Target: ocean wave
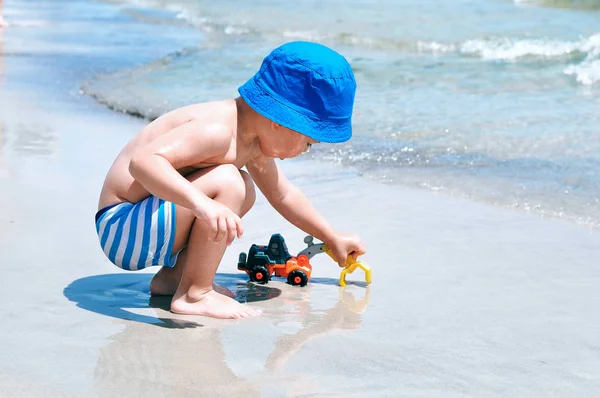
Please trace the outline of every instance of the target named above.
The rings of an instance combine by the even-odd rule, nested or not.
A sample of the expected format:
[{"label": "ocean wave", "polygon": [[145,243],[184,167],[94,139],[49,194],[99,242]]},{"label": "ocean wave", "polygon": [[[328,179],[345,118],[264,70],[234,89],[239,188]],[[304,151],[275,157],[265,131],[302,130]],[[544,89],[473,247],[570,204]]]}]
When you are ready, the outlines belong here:
[{"label": "ocean wave", "polygon": [[525,58],[540,58],[544,59],[571,58],[577,56],[596,56],[600,50],[600,32],[589,37],[576,41],[564,41],[540,39],[516,39],[502,38],[469,40],[462,44],[459,51],[464,54],[479,56],[485,60],[502,60],[513,61]]},{"label": "ocean wave", "polygon": [[226,23],[215,21],[208,17],[199,16],[190,12],[186,9],[181,9],[176,16],[177,19],[186,21],[187,23],[200,30],[206,33],[212,33],[223,34],[229,36],[236,36],[253,35],[258,33],[256,29],[238,24]]},{"label": "ocean wave", "polygon": [[[501,61],[514,62],[541,61],[567,64],[561,69],[566,76],[574,76],[576,81],[583,85],[591,85],[600,81],[597,61],[600,57],[600,32],[577,40],[554,40],[546,38],[511,38],[507,37],[475,38],[466,41],[448,42],[437,40],[412,40],[391,36],[387,30],[375,29],[368,31],[342,31],[339,26],[329,25],[313,29],[304,29],[270,23],[262,24],[255,18],[229,15],[183,0],[165,4],[156,0],[120,0],[129,3],[147,4],[156,7],[165,8],[175,15],[174,20],[188,24],[206,33],[209,38],[208,42],[237,40],[278,43],[284,40],[302,40],[320,42],[325,44],[387,53],[430,54],[437,56],[456,56],[477,57],[485,61]],[[581,7],[591,7],[595,4],[600,4],[600,0],[574,0],[570,1],[548,0],[538,0],[536,4],[560,4]],[[524,4],[534,0],[515,0],[515,2]],[[347,50],[350,54],[354,50]]]},{"label": "ocean wave", "polygon": [[411,42],[399,40],[391,40],[379,39],[348,34],[340,34],[333,36],[323,35],[316,31],[297,31],[285,30],[282,35],[286,38],[316,41],[334,41],[344,45],[388,51],[404,51],[420,53],[430,53],[436,55],[450,55],[455,54],[472,57],[478,57],[485,61],[500,61],[515,62],[531,60],[539,60],[552,62],[573,63],[564,69],[565,75],[573,75],[579,83],[586,85],[594,84],[600,82],[600,32],[576,41],[566,41],[543,39],[514,39],[508,38],[474,39],[465,41],[461,43],[445,43],[437,41],[423,41]]},{"label": "ocean wave", "polygon": [[564,74],[575,76],[578,82],[584,85],[591,85],[600,82],[600,60],[596,60],[591,62],[584,62],[578,65],[571,65],[564,69]]},{"label": "ocean wave", "polygon": [[174,66],[186,59],[190,52],[195,50],[179,50],[153,62],[129,69],[125,69],[114,73],[99,75],[88,81],[82,83],[80,89],[82,94],[86,94],[112,110],[151,120],[155,119],[161,115],[190,101],[192,93],[187,92],[187,97],[183,95],[185,91],[180,91],[178,97],[165,96],[164,85],[177,89],[182,83],[171,77],[171,71],[175,70]]},{"label": "ocean wave", "polygon": [[453,44],[445,44],[433,41],[434,42],[427,42],[417,41],[417,48],[419,52],[424,52],[443,53],[454,52],[457,50],[457,46]]},{"label": "ocean wave", "polygon": [[600,9],[600,0],[514,0],[514,3],[518,5],[532,5],[546,7],[577,9],[597,10]]},{"label": "ocean wave", "polygon": [[583,85],[592,85],[600,82],[600,32],[576,41],[564,41],[541,39],[514,39],[502,38],[469,40],[460,45],[460,53],[470,56],[477,56],[486,61],[502,61],[515,62],[531,60],[572,63],[563,68],[563,73],[568,76],[574,76],[577,82]]},{"label": "ocean wave", "polygon": [[579,83],[586,85],[591,85],[600,82],[600,34],[597,34],[591,37],[595,39],[590,42],[587,49],[588,53],[585,59],[579,65],[571,65],[564,69],[564,73],[568,75],[573,75]]}]

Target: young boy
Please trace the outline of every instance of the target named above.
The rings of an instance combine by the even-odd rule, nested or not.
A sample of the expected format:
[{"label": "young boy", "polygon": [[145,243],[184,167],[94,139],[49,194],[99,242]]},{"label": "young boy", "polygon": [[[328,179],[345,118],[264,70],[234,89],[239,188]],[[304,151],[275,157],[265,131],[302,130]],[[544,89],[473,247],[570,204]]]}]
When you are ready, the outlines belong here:
[{"label": "young boy", "polygon": [[192,105],[171,111],[150,123],[126,145],[109,170],[100,196],[96,224],[101,247],[112,263],[126,270],[138,270],[150,266],[162,266],[149,285],[153,295],[172,295],[171,312],[204,315],[219,318],[242,318],[256,315],[257,311],[213,290],[213,281],[217,268],[227,246],[244,232],[241,218],[251,209],[255,199],[254,182],[275,209],[294,225],[328,245],[342,267],[347,256],[364,254],[365,248],[358,236],[338,234],[313,207],[305,196],[285,178],[274,160],[296,157],[318,142],[343,142],[351,138],[351,121],[356,85],[350,65],[340,54],[320,44],[305,42],[290,42],[276,49],[265,58],[258,73],[239,88],[240,98]]}]

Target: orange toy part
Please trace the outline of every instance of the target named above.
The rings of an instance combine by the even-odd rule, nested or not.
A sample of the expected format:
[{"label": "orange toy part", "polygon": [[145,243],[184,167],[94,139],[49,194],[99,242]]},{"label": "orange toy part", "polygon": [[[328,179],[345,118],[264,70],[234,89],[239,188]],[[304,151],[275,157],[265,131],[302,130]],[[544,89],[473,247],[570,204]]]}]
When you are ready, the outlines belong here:
[{"label": "orange toy part", "polygon": [[305,273],[308,279],[310,279],[312,267],[309,263],[307,258],[298,261],[298,258],[292,257],[284,264],[278,264],[269,266],[270,272],[272,267],[276,276],[283,277],[288,277],[290,273],[297,270],[301,271]]},{"label": "orange toy part", "polygon": [[309,260],[308,256],[302,254],[298,256],[296,261],[298,265],[303,266],[310,266],[309,264]]},{"label": "orange toy part", "polygon": [[[279,277],[283,277],[287,278],[290,273],[297,270],[301,271],[305,273],[308,279],[310,279],[312,271],[312,266],[309,262],[307,256],[301,255],[299,258],[293,257],[288,260],[285,264],[269,264],[265,265],[270,275],[274,274]],[[246,274],[250,275],[250,270],[245,270]]]}]

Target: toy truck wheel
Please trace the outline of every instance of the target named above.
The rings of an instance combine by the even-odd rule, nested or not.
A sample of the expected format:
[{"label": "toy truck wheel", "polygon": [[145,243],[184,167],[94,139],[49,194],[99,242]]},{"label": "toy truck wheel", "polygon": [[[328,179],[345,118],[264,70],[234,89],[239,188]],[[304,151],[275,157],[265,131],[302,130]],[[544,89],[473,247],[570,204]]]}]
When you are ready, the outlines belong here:
[{"label": "toy truck wheel", "polygon": [[254,282],[264,284],[268,283],[270,275],[269,272],[266,267],[262,266],[254,266],[252,270],[251,272],[250,270],[250,279]]},{"label": "toy truck wheel", "polygon": [[308,277],[307,276],[304,272],[299,270],[296,270],[289,273],[287,280],[288,283],[293,286],[304,286],[306,285],[308,281]]}]

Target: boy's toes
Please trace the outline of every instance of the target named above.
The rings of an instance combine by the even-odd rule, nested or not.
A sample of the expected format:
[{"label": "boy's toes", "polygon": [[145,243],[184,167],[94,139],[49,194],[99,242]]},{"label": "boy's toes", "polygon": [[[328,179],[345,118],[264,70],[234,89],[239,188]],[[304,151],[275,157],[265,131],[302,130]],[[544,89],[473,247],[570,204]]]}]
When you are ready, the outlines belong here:
[{"label": "boy's toes", "polygon": [[259,315],[261,312],[257,310],[253,309],[248,309],[245,313],[247,317],[251,317]]}]

